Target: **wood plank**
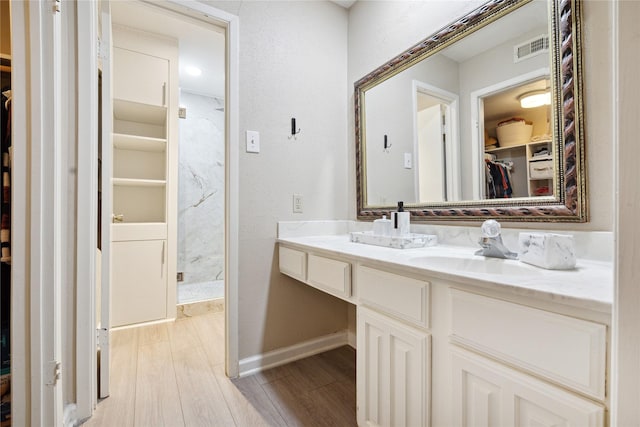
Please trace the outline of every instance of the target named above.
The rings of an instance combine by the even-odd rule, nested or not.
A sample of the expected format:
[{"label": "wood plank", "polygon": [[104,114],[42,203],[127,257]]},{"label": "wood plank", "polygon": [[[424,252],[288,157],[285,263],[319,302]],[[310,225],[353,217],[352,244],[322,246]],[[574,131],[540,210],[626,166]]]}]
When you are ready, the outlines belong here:
[{"label": "wood plank", "polygon": [[313,419],[311,410],[313,403],[308,393],[303,391],[296,379],[289,376],[261,385],[288,426],[315,426],[320,425],[319,420]]},{"label": "wood plank", "polygon": [[224,337],[224,312],[212,313],[200,316],[189,318],[194,322],[197,332],[210,364],[213,367],[224,362],[225,358]]},{"label": "wood plank", "polygon": [[245,378],[231,379],[225,376],[224,367],[221,363],[212,368],[237,426],[284,426],[286,424],[276,408],[260,385],[257,378],[253,375]]},{"label": "wood plank", "polygon": [[169,342],[163,341],[152,344],[140,345],[138,351],[138,367],[136,379],[137,384],[135,398],[135,426],[169,426],[173,427],[184,426],[184,422],[180,400]]},{"label": "wood plank", "polygon": [[134,421],[136,383],[138,340],[138,332],[136,328],[115,331],[111,333],[111,371],[110,396],[100,402],[93,417],[83,424],[88,427],[99,426],[111,426],[116,425],[124,427],[133,427]]},{"label": "wood plank", "polygon": [[339,382],[351,382],[355,383],[356,361],[356,350],[349,346],[344,346],[339,348],[322,353],[315,356],[318,363]]},{"label": "wood plank", "polygon": [[168,342],[169,338],[167,328],[167,323],[163,322],[139,327],[134,329],[138,329],[139,339],[139,346],[157,343],[164,342]]},{"label": "wood plank", "polygon": [[188,426],[212,426],[234,426],[234,420],[202,347],[195,346],[191,348],[184,348],[173,353],[173,360],[184,420],[184,424]]},{"label": "wood plank", "polygon": [[179,352],[196,348],[202,348],[202,343],[198,335],[198,331],[194,322],[185,319],[181,319],[174,322],[167,324],[167,334],[171,347],[172,352],[174,355]]},{"label": "wood plank", "polygon": [[347,382],[335,382],[310,392],[310,398],[314,402],[312,416],[315,418],[321,417],[326,425],[343,426],[357,426],[356,411],[356,394],[355,383]]}]

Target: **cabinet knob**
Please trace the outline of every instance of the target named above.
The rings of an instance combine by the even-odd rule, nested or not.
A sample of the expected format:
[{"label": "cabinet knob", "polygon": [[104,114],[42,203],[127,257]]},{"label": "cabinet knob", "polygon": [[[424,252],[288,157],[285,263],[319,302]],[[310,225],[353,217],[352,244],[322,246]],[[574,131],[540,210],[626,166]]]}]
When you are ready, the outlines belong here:
[{"label": "cabinet knob", "polygon": [[115,223],[120,223],[124,222],[124,215],[122,214],[113,214],[112,217],[112,222]]}]

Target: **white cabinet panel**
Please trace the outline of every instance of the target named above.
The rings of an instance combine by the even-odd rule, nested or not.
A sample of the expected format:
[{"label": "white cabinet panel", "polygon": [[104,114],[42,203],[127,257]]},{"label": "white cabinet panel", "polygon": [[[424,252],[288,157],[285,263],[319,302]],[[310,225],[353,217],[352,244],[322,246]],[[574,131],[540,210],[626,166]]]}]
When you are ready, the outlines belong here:
[{"label": "white cabinet panel", "polygon": [[111,318],[113,327],[156,320],[165,318],[167,314],[166,240],[144,240],[141,241],[112,242],[112,309]]},{"label": "white cabinet panel", "polygon": [[357,383],[358,421],[359,425],[394,426],[425,426],[429,425],[430,339],[428,334],[362,307],[358,307],[357,332],[358,345],[357,360]]},{"label": "white cabinet panel", "polygon": [[305,252],[292,249],[279,245],[279,268],[281,272],[301,281],[306,281],[306,254]]},{"label": "white cabinet panel", "polygon": [[357,271],[357,292],[359,300],[365,304],[422,327],[429,328],[429,283],[403,276],[360,265]]},{"label": "white cabinet panel", "polygon": [[307,277],[307,282],[311,285],[334,295],[347,298],[351,296],[351,267],[350,263],[327,258],[312,254],[308,254]]},{"label": "white cabinet panel", "polygon": [[113,88],[114,98],[150,105],[167,106],[167,85],[169,81],[169,60],[126,49],[113,47],[114,63],[118,65],[113,70],[114,77],[113,82]]},{"label": "white cabinet panel", "polygon": [[452,327],[452,341],[468,346],[562,384],[602,400],[605,394],[606,346],[606,325],[599,324],[528,307],[521,305],[452,289],[451,293],[452,301],[451,323]]},{"label": "white cabinet panel", "polygon": [[454,394],[454,424],[460,426],[500,426],[533,427],[554,426],[577,427],[600,427],[604,425],[605,411],[603,407],[588,400],[475,354],[452,347],[452,357]]}]

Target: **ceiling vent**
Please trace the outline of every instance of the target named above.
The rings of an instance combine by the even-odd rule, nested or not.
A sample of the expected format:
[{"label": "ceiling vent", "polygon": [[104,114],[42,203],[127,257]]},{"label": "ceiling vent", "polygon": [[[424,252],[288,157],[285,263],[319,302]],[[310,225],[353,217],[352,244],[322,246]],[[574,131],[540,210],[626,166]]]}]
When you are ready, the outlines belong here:
[{"label": "ceiling vent", "polygon": [[519,45],[514,46],[514,62],[516,63],[532,57],[549,51],[549,36],[544,34],[539,36],[525,42]]}]

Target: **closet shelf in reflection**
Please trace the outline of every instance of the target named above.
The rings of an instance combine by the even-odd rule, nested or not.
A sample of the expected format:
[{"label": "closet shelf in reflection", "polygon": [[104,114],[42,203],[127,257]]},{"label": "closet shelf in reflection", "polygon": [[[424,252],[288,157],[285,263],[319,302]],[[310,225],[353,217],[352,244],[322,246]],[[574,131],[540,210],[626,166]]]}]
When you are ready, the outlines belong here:
[{"label": "closet shelf in reflection", "polygon": [[115,148],[125,150],[131,150],[153,152],[162,152],[166,150],[166,139],[162,138],[157,138],[117,133],[113,133],[113,143]]},{"label": "closet shelf in reflection", "polygon": [[166,185],[166,180],[139,179],[125,178],[113,178],[112,182],[114,186],[119,186],[142,187],[162,187]]}]

